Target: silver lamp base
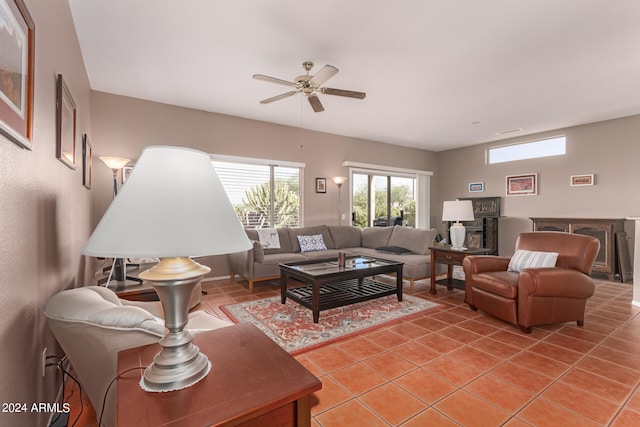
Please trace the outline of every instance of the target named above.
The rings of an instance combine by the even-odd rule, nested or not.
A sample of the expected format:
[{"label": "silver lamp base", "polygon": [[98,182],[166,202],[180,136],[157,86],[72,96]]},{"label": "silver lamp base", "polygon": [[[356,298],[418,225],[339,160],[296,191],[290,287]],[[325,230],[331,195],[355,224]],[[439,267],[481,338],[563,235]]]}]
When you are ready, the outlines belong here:
[{"label": "silver lamp base", "polygon": [[176,390],[188,387],[203,379],[210,372],[211,364],[206,356],[199,352],[199,348],[192,344],[193,333],[184,329],[188,321],[188,307],[191,296],[196,285],[210,269],[195,262],[189,258],[164,258],[155,266],[140,274],[140,278],[149,282],[157,292],[163,308],[165,317],[165,327],[169,330],[159,342],[163,349],[154,357],[154,362],[146,368],[140,385],[145,391],[160,392]]},{"label": "silver lamp base", "polygon": [[456,222],[449,228],[452,249],[459,250],[465,249],[464,245],[466,230],[464,226],[460,222]]}]

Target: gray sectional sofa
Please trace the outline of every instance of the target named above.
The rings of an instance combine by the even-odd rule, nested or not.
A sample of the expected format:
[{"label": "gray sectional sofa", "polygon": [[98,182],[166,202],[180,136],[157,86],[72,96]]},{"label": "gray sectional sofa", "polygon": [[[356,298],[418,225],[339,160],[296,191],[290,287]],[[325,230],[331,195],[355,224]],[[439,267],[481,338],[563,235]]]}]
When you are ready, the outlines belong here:
[{"label": "gray sectional sofa", "polygon": [[[298,228],[276,228],[280,248],[266,248],[261,244],[257,230],[245,230],[253,245],[251,250],[228,255],[231,280],[234,282],[236,273],[249,281],[249,291],[253,292],[254,282],[276,279],[280,277],[279,263],[337,258],[339,252],[344,252],[348,255],[363,255],[403,262],[403,279],[410,280],[410,292],[414,291],[414,281],[428,278],[430,273],[430,256],[429,247],[433,245],[436,233],[436,229],[418,229],[400,226],[359,228],[350,226],[328,226],[324,225]],[[326,250],[301,251],[298,236],[313,236],[321,235]]]}]

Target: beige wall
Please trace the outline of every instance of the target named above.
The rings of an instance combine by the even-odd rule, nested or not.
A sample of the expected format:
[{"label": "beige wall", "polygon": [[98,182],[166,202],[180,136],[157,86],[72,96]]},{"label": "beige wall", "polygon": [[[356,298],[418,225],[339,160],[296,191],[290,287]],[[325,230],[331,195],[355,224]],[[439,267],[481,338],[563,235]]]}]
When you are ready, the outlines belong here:
[{"label": "beige wall", "polygon": [[[305,163],[303,213],[304,225],[337,224],[337,188],[329,178],[340,175],[348,177],[348,168],[341,166],[344,160],[424,170],[434,170],[436,153],[324,133],[317,132],[162,104],[100,92],[92,92],[92,139],[96,147],[94,151],[95,156],[110,155],[132,158],[132,165],[147,145],[171,145],[186,146],[210,153]],[[96,164],[94,180],[94,200],[95,222],[99,220],[112,199],[111,172],[104,164]],[[229,274],[224,256],[204,261],[213,267],[212,276],[223,276]],[[315,193],[315,177],[328,178],[327,194]],[[348,203],[342,203],[344,213],[348,216]]]},{"label": "beige wall", "polygon": [[[24,150],[0,135],[0,234],[2,238],[0,249],[0,335],[2,362],[0,366],[0,402],[26,403],[30,406],[32,402],[55,402],[61,379],[54,368],[47,368],[47,377],[41,378],[40,370],[42,349],[47,346],[49,354],[62,355],[49,331],[42,313],[42,307],[49,296],[63,289],[84,284],[89,273],[80,252],[92,228],[91,202],[92,192],[82,186],[82,166],[73,171],[56,159],[55,116],[56,74],[62,73],[77,105],[78,122],[76,155],[79,160],[82,156],[81,135],[89,132],[90,90],[67,1],[25,1],[36,26],[34,139],[32,151]],[[27,426],[46,425],[49,414],[28,413],[14,414],[0,412],[0,426]]]},{"label": "beige wall", "polygon": [[[431,211],[439,217],[434,223],[442,230],[441,211],[442,201],[463,197],[501,196],[503,217],[500,221],[500,254],[512,254],[515,239],[520,232],[532,230],[531,217],[625,218],[629,216],[640,216],[640,201],[637,171],[640,154],[640,115],[601,122],[492,143],[438,153],[436,174],[438,178],[438,193]],[[492,165],[485,164],[485,150],[492,146],[553,136],[562,134],[567,136],[567,155],[518,161]],[[505,197],[505,177],[509,175],[538,172],[539,187],[537,196],[515,196]],[[595,174],[595,186],[570,187],[570,176],[577,174]],[[468,182],[485,181],[484,193],[468,193]],[[630,238],[634,237],[633,222],[627,221],[625,227]],[[631,251],[634,243],[630,240]]]}]

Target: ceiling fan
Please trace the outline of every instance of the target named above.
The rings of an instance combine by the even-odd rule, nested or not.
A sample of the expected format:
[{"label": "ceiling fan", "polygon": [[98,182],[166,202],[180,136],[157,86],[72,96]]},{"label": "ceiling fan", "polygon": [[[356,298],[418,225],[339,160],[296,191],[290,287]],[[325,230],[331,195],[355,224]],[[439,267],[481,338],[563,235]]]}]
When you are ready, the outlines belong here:
[{"label": "ceiling fan", "polygon": [[259,80],[275,83],[291,87],[295,89],[291,91],[260,101],[261,104],[266,104],[301,93],[306,96],[314,112],[320,112],[325,110],[317,95],[318,92],[323,94],[347,97],[361,99],[365,99],[366,93],[325,87],[320,86],[336,74],[340,70],[332,65],[326,65],[312,77],[309,73],[315,63],[306,60],[302,65],[307,74],[298,76],[292,81],[288,81],[260,74],[254,74],[253,78]]}]

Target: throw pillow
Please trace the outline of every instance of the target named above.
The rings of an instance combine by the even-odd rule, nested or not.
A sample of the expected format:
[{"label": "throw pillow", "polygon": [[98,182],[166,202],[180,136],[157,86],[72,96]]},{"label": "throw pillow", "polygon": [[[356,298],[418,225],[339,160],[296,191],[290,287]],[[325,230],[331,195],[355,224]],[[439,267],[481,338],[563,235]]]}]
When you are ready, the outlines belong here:
[{"label": "throw pillow", "polygon": [[322,234],[316,234],[318,235],[301,236],[297,236],[300,246],[302,252],[309,252],[314,251],[327,250]]},{"label": "throw pillow", "polygon": [[402,255],[405,254],[411,254],[412,252],[411,250],[404,248],[396,246],[385,246],[376,248],[377,253],[378,252],[385,253]]},{"label": "throw pillow", "polygon": [[559,254],[556,252],[546,252],[522,250],[516,250],[508,265],[508,271],[519,272],[527,268],[537,268],[554,267],[556,263]]}]

